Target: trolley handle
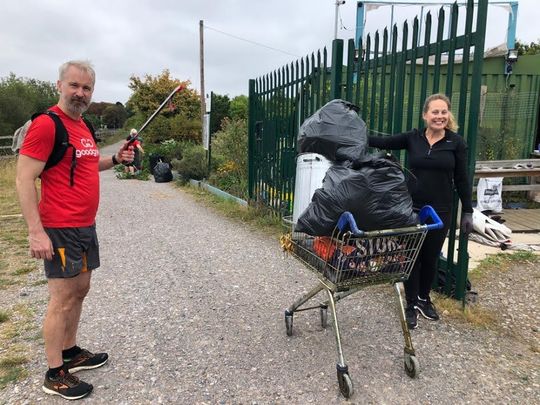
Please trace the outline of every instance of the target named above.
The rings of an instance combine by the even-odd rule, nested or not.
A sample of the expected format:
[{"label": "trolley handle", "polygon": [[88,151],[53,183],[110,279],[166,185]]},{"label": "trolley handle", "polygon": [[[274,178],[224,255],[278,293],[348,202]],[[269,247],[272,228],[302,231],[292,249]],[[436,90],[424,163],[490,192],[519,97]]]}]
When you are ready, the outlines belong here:
[{"label": "trolley handle", "polygon": [[[428,230],[441,229],[443,226],[443,222],[435,211],[431,206],[427,205],[420,210],[418,215],[420,222],[424,228]],[[341,214],[341,215],[338,221],[337,226],[340,232],[350,231],[353,235],[361,237],[369,233],[359,229],[353,216],[350,212],[346,211]],[[427,224],[428,220],[431,223]]]},{"label": "trolley handle", "polygon": [[362,236],[366,233],[358,229],[357,224],[351,212],[345,211],[341,215],[337,223],[337,227],[340,232],[344,232],[348,230],[356,236]]},{"label": "trolley handle", "polygon": [[[425,226],[427,230],[442,229],[444,225],[442,221],[434,209],[430,205],[426,205],[420,210],[419,214],[420,223]],[[429,219],[431,223],[427,224]]]}]

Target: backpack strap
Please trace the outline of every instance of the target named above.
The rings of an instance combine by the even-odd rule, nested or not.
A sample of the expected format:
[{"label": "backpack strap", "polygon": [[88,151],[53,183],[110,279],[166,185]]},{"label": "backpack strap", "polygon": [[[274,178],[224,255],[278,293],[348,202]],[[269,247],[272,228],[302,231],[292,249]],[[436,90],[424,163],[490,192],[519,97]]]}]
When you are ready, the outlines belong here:
[{"label": "backpack strap", "polygon": [[94,141],[96,144],[101,141],[97,138],[97,136],[95,130],[92,124],[87,118],[83,117],[82,118],[83,120],[89,130],[90,131]]},{"label": "backpack strap", "polygon": [[[50,117],[53,121],[55,125],[55,139],[53,149],[45,165],[44,170],[46,170],[58,164],[63,158],[66,153],[68,148],[72,149],[70,169],[70,186],[74,186],[74,172],[77,164],[76,155],[76,149],[69,141],[69,137],[68,132],[58,114],[50,110],[45,110],[47,111],[33,114],[31,119],[33,120],[37,117],[44,114]],[[97,145],[98,140],[96,136],[94,128],[90,121],[83,117],[84,122],[91,134],[94,141]]]},{"label": "backpack strap", "polygon": [[32,116],[32,120],[39,116],[44,114],[50,117],[53,121],[55,125],[55,139],[53,148],[45,165],[44,170],[46,170],[58,164],[62,159],[66,153],[67,149],[71,147],[72,151],[70,170],[70,186],[74,186],[74,172],[76,165],[76,149],[69,141],[69,137],[66,129],[59,116],[54,111],[46,110],[48,111],[37,113]]}]

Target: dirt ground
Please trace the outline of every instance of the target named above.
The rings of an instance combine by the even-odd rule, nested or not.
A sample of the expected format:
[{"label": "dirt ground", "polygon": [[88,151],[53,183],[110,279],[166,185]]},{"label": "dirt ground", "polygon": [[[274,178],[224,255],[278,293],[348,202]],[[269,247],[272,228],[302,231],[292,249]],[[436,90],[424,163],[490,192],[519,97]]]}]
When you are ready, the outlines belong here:
[{"label": "dirt ground", "polygon": [[[489,309],[497,321],[489,328],[478,327],[443,313],[438,323],[420,319],[412,338],[420,366],[420,374],[411,380],[403,369],[403,337],[400,330],[395,294],[388,285],[368,287],[338,303],[338,314],[345,356],[356,393],[347,401],[340,394],[336,377],[336,352],[333,326],[322,329],[318,310],[295,313],[292,337],[285,333],[284,310],[316,283],[314,276],[292,256],[284,256],[277,240],[246,225],[225,218],[169,184],[159,184],[152,181],[118,180],[111,171],[102,173],[102,196],[98,220],[102,267],[94,272],[91,290],[85,302],[79,333],[79,345],[94,351],[107,350],[111,360],[102,368],[80,372],[78,376],[94,385],[94,390],[84,403],[129,404],[163,403],[186,404],[468,404],[540,404],[539,299],[540,265],[520,264],[507,271],[497,270],[472,287],[478,292],[477,304]],[[28,330],[28,376],[0,391],[0,404],[62,404],[66,401],[48,396],[40,390],[46,368],[41,338],[35,338],[41,327],[47,300],[46,286],[34,282],[42,278],[41,272],[30,273],[28,285],[0,301],[4,305],[26,304],[35,311],[32,328]],[[480,258],[485,247],[471,245],[471,263]]]}]

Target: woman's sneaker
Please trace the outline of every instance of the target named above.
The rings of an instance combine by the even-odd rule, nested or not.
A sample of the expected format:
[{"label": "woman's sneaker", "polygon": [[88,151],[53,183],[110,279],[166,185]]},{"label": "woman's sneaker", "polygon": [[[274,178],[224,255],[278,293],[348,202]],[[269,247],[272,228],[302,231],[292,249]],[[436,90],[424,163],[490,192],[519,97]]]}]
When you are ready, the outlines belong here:
[{"label": "woman's sneaker", "polygon": [[427,299],[423,299],[419,297],[415,305],[415,308],[421,313],[423,317],[430,320],[435,320],[433,321],[439,320],[439,316],[434,306],[429,297]]},{"label": "woman's sneaker", "polygon": [[70,359],[64,359],[64,364],[67,368],[70,373],[74,373],[81,370],[94,369],[103,366],[108,360],[108,353],[98,353],[94,354],[85,349],[82,349],[81,352]]},{"label": "woman's sneaker", "polygon": [[405,317],[407,325],[409,329],[417,329],[418,312],[416,309],[414,304],[408,304],[406,308],[405,309]]},{"label": "woman's sneaker", "polygon": [[46,374],[43,386],[42,387],[44,392],[51,395],[58,395],[65,399],[74,400],[83,398],[90,394],[93,389],[92,385],[80,380],[80,379],[63,369],[54,377],[50,377],[48,373]]}]

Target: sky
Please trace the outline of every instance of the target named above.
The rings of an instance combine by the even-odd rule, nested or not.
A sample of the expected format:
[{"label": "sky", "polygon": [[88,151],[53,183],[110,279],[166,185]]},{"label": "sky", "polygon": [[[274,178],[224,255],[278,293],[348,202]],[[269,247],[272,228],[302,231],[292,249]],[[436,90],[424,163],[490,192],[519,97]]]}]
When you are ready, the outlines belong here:
[{"label": "sky", "polygon": [[[92,62],[96,71],[96,82],[93,101],[126,102],[132,93],[128,86],[130,77],[158,76],[167,68],[173,78],[190,81],[193,88],[200,92],[200,49],[199,20],[204,21],[204,71],[205,93],[213,92],[231,97],[248,93],[248,80],[257,78],[325,47],[330,50],[336,27],[338,39],[355,38],[357,0],[348,0],[340,6],[336,25],[336,0],[95,0],[82,2],[70,0],[20,0],[3,2],[0,12],[0,79],[13,73],[17,76],[52,82],[57,82],[58,66],[67,60],[86,59]],[[523,42],[538,42],[540,38],[540,4],[538,0],[519,0],[516,37]],[[506,42],[508,11],[501,6],[489,6],[486,49]],[[373,33],[391,24],[390,6],[367,12],[365,32]],[[410,22],[422,9],[418,6],[394,6],[394,21],[399,27],[406,18]],[[433,10],[435,18],[438,6],[423,10]]]}]

